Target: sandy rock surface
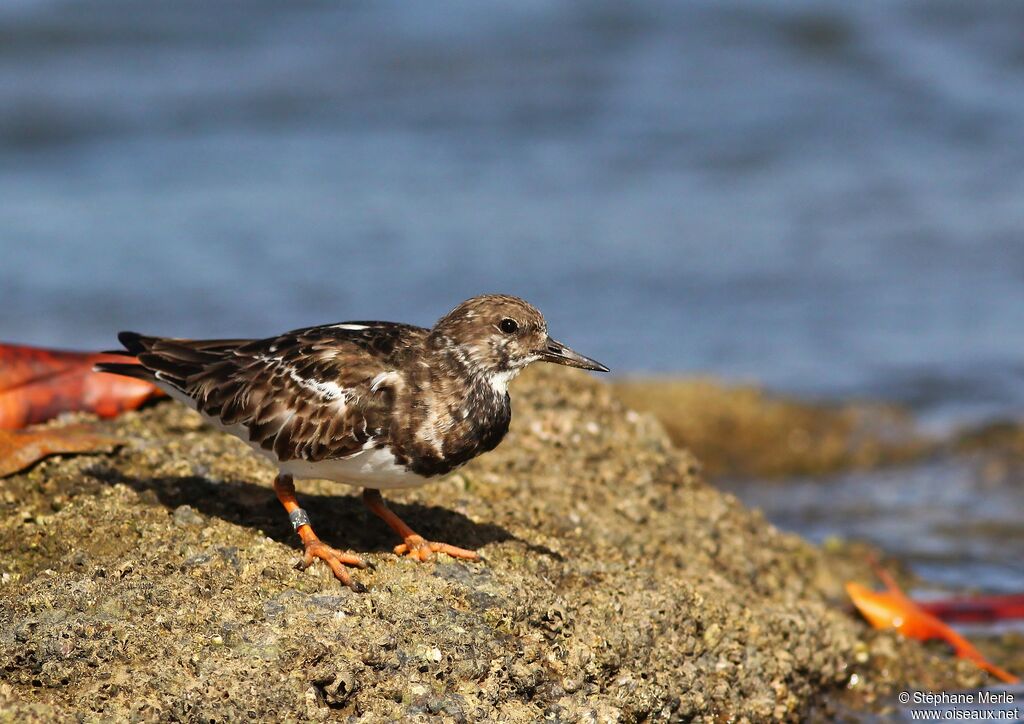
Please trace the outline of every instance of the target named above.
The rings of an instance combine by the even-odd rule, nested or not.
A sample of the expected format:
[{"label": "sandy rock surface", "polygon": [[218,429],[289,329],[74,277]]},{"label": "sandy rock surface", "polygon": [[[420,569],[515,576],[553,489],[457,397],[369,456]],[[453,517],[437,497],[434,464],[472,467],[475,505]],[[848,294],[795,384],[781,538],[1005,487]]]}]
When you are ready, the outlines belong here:
[{"label": "sandy rock surface", "polygon": [[299,495],[321,538],[343,549],[365,552],[376,568],[354,573],[371,590],[361,595],[339,586],[323,565],[296,572],[297,541],[270,487],[273,471],[238,441],[204,427],[193,413],[168,402],[104,426],[127,442],[116,455],[51,459],[0,485],[0,721],[95,719],[229,720],[428,719],[479,721],[793,720],[845,691],[853,675],[866,700],[906,681],[922,686],[977,682],[981,676],[965,666],[864,628],[843,606],[841,565],[702,482],[694,457],[674,448],[657,421],[622,407],[608,386],[573,371],[543,369],[513,384],[514,428],[502,446],[447,479],[420,489],[388,496],[396,511],[424,536],[479,550],[486,561],[416,563],[393,556],[394,535],[343,485],[300,480]]}]

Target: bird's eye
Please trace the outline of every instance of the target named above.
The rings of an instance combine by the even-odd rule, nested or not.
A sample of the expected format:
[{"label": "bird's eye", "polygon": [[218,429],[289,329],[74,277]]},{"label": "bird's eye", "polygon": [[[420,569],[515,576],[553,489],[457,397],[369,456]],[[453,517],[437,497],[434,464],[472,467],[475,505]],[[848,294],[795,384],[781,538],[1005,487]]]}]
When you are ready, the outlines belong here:
[{"label": "bird's eye", "polygon": [[501,331],[506,334],[513,334],[519,329],[519,325],[514,319],[508,318],[503,318],[498,325]]}]

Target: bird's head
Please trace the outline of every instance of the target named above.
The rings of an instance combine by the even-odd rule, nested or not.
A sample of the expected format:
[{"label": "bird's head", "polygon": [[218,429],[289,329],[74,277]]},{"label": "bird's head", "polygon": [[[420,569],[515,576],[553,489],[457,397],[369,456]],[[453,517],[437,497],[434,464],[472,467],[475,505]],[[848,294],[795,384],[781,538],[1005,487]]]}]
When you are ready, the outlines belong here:
[{"label": "bird's head", "polygon": [[504,295],[483,295],[465,301],[439,320],[431,332],[431,339],[439,343],[454,345],[455,352],[473,372],[486,376],[496,390],[503,393],[509,381],[525,367],[535,361],[545,361],[583,369],[606,372],[607,368],[594,360],[583,356],[548,335],[547,324],[540,311],[520,298]]}]

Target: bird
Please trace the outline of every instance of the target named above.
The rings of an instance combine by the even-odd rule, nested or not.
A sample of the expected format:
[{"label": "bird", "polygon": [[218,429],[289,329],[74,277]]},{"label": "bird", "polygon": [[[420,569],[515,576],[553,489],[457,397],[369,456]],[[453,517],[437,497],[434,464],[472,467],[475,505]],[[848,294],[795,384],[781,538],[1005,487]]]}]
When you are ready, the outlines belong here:
[{"label": "bird", "polygon": [[550,337],[542,312],[521,298],[502,294],[487,294],[467,299],[439,319],[431,328],[385,321],[352,321],[308,327],[261,339],[181,339],[120,332],[121,354],[135,359],[97,364],[95,370],[146,380],[196,411],[212,426],[239,438],[277,467],[274,489],[304,547],[299,569],[322,560],[341,583],[359,592],[367,589],[353,579],[346,567],[367,568],[364,558],[327,545],[315,534],[310,517],[298,503],[294,479],[326,479],[362,489],[362,501],[402,539],[394,554],[428,562],[435,553],[472,561],[480,559],[477,552],[421,537],[385,504],[381,490],[417,487],[448,473],[496,447],[506,435],[511,419],[510,382],[528,365],[540,361],[606,373],[609,368]]}]

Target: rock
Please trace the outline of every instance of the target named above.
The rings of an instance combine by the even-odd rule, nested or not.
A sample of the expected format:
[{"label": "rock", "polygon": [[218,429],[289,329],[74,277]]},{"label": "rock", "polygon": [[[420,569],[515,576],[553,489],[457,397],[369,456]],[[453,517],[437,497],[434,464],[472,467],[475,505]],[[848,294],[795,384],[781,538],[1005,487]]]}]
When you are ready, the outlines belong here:
[{"label": "rock", "polygon": [[[372,721],[441,716],[453,721],[620,720],[792,720],[840,693],[856,673],[859,691],[876,697],[902,681],[942,686],[968,682],[954,665],[911,644],[866,630],[832,594],[842,589],[834,560],[795,536],[784,534],[698,478],[696,459],[675,447],[653,417],[627,411],[606,385],[573,371],[549,369],[526,374],[513,388],[515,417],[510,435],[500,447],[444,481],[390,497],[398,513],[426,536],[481,550],[485,563],[440,560],[425,565],[394,557],[392,533],[344,485],[300,480],[299,493],[321,537],[340,548],[364,552],[376,568],[353,573],[370,591],[360,595],[339,586],[322,565],[302,574],[289,567],[298,557],[297,542],[270,486],[273,471],[240,442],[196,424],[195,414],[167,402],[104,425],[127,443],[116,456],[50,460],[2,483],[9,495],[0,499],[0,569],[8,575],[0,589],[0,719],[346,719]],[[63,503],[41,526],[22,522],[60,495]]]},{"label": "rock", "polygon": [[173,517],[175,524],[181,526],[202,526],[205,521],[190,505],[181,505],[174,509]]},{"label": "rock", "polygon": [[638,379],[614,382],[615,393],[629,406],[656,415],[677,445],[689,447],[699,457],[709,475],[765,478],[828,474],[851,469],[863,470],[918,460],[935,449],[935,441],[922,436],[908,411],[892,404],[861,402],[838,404],[804,402],[770,395],[753,386],[729,386],[709,379],[651,380]]}]

